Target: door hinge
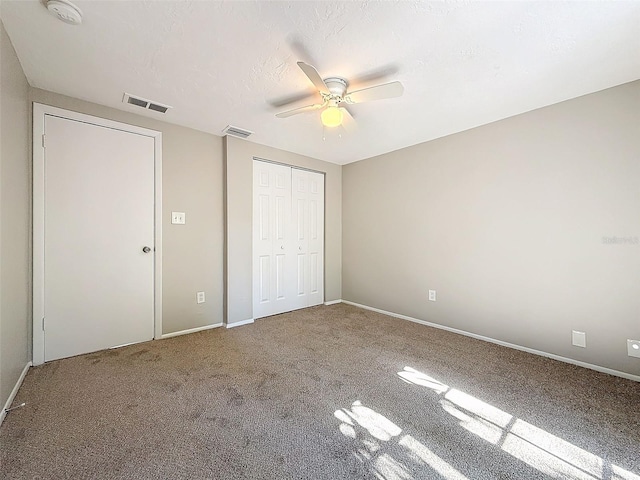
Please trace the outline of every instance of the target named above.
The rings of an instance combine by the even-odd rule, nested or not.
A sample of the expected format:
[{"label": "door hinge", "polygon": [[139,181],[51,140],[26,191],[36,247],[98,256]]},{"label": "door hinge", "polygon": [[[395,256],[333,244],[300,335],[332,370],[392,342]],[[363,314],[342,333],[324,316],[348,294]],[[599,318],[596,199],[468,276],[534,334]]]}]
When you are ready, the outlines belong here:
[{"label": "door hinge", "polygon": [[42,136],[42,147],[45,148],[46,148],[46,136],[44,133]]},{"label": "door hinge", "polygon": [[45,319],[43,316],[42,321],[42,329],[44,332],[45,328]]}]

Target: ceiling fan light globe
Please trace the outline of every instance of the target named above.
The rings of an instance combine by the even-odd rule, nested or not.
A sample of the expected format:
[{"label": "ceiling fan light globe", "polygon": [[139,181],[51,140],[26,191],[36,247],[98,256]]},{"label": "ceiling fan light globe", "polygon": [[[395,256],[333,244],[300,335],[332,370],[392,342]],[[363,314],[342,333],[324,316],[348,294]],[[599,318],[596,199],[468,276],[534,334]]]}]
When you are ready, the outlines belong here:
[{"label": "ceiling fan light globe", "polygon": [[338,107],[330,106],[323,111],[321,115],[321,119],[324,126],[329,127],[336,127],[341,125],[343,118],[343,113]]}]

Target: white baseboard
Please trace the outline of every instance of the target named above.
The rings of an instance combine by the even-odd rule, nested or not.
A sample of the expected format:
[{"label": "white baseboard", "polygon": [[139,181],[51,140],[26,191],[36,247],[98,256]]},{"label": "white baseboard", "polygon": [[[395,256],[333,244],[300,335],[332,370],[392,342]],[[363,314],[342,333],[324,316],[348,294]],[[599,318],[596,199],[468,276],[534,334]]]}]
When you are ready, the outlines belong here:
[{"label": "white baseboard", "polygon": [[327,306],[333,305],[335,304],[342,303],[343,301],[342,299],[339,299],[335,300],[324,302],[324,305]]},{"label": "white baseboard", "polygon": [[343,303],[397,318],[455,333],[488,342],[556,360],[608,374],[638,382],[640,382],[640,376],[580,361],[550,353],[533,349],[465,331],[450,327],[391,312],[345,300],[342,300]]},{"label": "white baseboard", "polygon": [[171,338],[174,337],[206,330],[216,328],[223,326],[222,322],[215,324],[183,330],[161,335],[161,339]]},{"label": "white baseboard", "polygon": [[249,318],[251,319],[248,319],[232,323],[228,323],[226,324],[226,328],[232,328],[245,325],[254,323],[254,319],[253,318]]},{"label": "white baseboard", "polygon": [[22,384],[27,373],[29,369],[32,365],[32,362],[28,362],[25,366],[19,377],[4,406],[0,414],[0,426],[7,414],[6,409],[10,408],[17,394],[19,389]]}]

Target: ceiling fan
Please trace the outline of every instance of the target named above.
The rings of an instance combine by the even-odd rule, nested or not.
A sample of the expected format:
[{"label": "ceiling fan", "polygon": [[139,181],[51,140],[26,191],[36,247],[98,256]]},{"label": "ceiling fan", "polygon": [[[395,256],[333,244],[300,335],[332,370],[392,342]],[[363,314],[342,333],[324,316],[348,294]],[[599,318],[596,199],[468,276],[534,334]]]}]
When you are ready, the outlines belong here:
[{"label": "ceiling fan", "polygon": [[298,65],[317,89],[322,98],[322,103],[313,104],[278,113],[275,117],[284,118],[294,115],[319,110],[323,110],[320,117],[324,126],[331,127],[341,126],[345,118],[352,120],[351,114],[343,105],[349,105],[390,98],[398,97],[403,94],[404,88],[400,82],[396,81],[348,92],[349,83],[346,79],[339,77],[330,77],[323,79],[314,66],[298,61]]}]

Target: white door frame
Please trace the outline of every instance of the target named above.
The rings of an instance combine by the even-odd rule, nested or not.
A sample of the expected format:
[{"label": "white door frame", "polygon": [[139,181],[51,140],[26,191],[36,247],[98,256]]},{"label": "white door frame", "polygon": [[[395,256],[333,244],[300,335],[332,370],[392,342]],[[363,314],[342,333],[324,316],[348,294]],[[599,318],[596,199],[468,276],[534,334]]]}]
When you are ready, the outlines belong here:
[{"label": "white door frame", "polygon": [[154,340],[162,337],[162,136],[161,132],[75,112],[34,102],[33,107],[33,331],[33,365],[44,364],[45,340],[43,328],[44,310],[44,254],[45,240],[44,235],[45,207],[44,203],[45,155],[44,140],[45,117],[49,115],[150,137],[154,138],[154,243],[155,247],[154,264]]}]

